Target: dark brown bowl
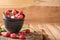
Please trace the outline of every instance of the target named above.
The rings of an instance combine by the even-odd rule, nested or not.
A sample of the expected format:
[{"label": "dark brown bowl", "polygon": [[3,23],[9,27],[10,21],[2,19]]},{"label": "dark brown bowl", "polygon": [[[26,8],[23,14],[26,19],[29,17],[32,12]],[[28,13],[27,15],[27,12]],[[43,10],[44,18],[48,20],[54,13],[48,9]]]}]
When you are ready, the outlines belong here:
[{"label": "dark brown bowl", "polygon": [[18,33],[21,29],[23,25],[24,19],[20,20],[8,19],[4,19],[5,28],[11,33]]}]

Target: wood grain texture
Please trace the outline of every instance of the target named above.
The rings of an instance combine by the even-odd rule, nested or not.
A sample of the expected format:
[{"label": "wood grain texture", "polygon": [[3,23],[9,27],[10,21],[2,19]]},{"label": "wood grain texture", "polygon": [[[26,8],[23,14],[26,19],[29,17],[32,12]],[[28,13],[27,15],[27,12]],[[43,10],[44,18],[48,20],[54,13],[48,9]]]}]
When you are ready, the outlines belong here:
[{"label": "wood grain texture", "polygon": [[[31,23],[29,27],[33,29],[38,33],[39,33],[41,32],[42,34],[46,33],[48,37],[46,37],[50,39],[48,40],[60,40],[60,29],[59,24],[53,23],[42,23],[38,24],[34,23]],[[44,30],[44,31],[43,32],[43,30]]]},{"label": "wood grain texture", "polygon": [[38,28],[37,31],[41,29],[45,29],[43,30],[47,33],[45,34],[48,34],[48,36],[50,39],[51,40],[60,40],[60,28],[59,24],[53,23],[41,23],[43,24],[40,23],[38,27],[33,26],[36,28]]},{"label": "wood grain texture", "polygon": [[[60,7],[54,6],[30,6],[28,7],[16,8],[15,9],[19,9],[20,11],[20,9],[24,11],[25,17],[25,23],[60,23]],[[7,9],[13,9],[15,8],[0,8],[0,23],[3,23],[3,19],[2,14],[3,16],[3,11]]]},{"label": "wood grain texture", "polygon": [[56,40],[60,40],[60,31],[52,25],[50,24],[46,24],[46,27],[49,29],[56,39]]},{"label": "wood grain texture", "polygon": [[0,8],[14,8],[25,7],[33,5],[40,6],[60,6],[60,1],[58,0],[0,0]]}]

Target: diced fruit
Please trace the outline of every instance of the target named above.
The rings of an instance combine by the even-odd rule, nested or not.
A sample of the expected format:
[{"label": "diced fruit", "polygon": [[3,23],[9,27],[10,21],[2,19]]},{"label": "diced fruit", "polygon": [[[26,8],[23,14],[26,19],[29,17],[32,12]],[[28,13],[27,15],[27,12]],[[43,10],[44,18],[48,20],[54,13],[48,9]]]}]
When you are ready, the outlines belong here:
[{"label": "diced fruit", "polygon": [[14,33],[13,33],[9,36],[12,38],[16,38],[18,36]]},{"label": "diced fruit", "polygon": [[23,19],[24,18],[23,15],[20,15],[16,18],[19,19]]},{"label": "diced fruit", "polygon": [[25,35],[20,35],[19,38],[21,39],[25,39]]},{"label": "diced fruit", "polygon": [[6,15],[10,15],[10,14],[9,10],[6,10],[5,13]]},{"label": "diced fruit", "polygon": [[30,33],[30,30],[28,29],[25,30],[26,33]]},{"label": "diced fruit", "polygon": [[11,18],[11,16],[9,15],[6,16],[9,18]]},{"label": "diced fruit", "polygon": [[15,15],[17,14],[17,10],[15,9],[11,11],[13,12],[12,13]]},{"label": "diced fruit", "polygon": [[19,13],[21,15],[23,15],[23,11],[20,10]]},{"label": "diced fruit", "polygon": [[24,35],[24,33],[23,32],[19,32],[18,36],[19,35]]},{"label": "diced fruit", "polygon": [[10,32],[7,32],[3,35],[6,37],[10,37]]}]

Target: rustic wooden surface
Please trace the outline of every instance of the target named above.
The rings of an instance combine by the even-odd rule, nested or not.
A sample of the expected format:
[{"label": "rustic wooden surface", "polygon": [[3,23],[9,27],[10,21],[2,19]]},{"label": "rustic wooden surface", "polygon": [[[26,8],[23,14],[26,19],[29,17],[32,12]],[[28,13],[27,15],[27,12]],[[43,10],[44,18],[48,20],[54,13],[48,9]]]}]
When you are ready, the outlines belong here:
[{"label": "rustic wooden surface", "polygon": [[40,24],[42,23],[38,24],[33,23],[33,25],[31,22],[30,27],[34,29],[39,33],[40,31],[40,29],[44,29],[50,40],[60,40],[60,23],[56,24],[58,23],[44,23]]},{"label": "rustic wooden surface", "polygon": [[60,6],[60,1],[58,0],[1,0],[0,3],[0,8],[15,8],[26,7],[34,5],[41,6]]},{"label": "rustic wooden surface", "polygon": [[[42,32],[40,33],[45,34],[43,33],[48,34],[44,37],[47,39],[44,40],[60,40],[60,24],[54,23],[39,23],[41,24],[37,23],[39,24],[33,23],[29,24],[23,24],[27,27],[29,27],[33,29],[38,33]],[[21,39],[17,39],[5,38],[7,37],[0,36],[0,39],[3,40],[19,40]]]}]

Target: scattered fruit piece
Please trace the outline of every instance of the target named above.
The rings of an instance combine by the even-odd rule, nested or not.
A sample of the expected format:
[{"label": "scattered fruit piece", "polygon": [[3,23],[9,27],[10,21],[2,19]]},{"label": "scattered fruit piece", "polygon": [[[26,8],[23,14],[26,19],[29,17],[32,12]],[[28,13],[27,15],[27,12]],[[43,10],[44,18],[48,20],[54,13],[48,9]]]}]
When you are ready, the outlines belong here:
[{"label": "scattered fruit piece", "polygon": [[13,33],[9,36],[12,38],[16,38],[18,36],[14,33]]},{"label": "scattered fruit piece", "polygon": [[25,35],[20,35],[19,38],[21,39],[25,39]]},{"label": "scattered fruit piece", "polygon": [[19,15],[17,19],[23,19],[23,15]]},{"label": "scattered fruit piece", "polygon": [[30,30],[28,29],[25,30],[26,33],[30,33]]},{"label": "scattered fruit piece", "polygon": [[10,32],[7,32],[3,35],[6,37],[10,37]]},{"label": "scattered fruit piece", "polygon": [[6,15],[10,15],[10,14],[9,10],[6,10],[5,13]]}]

